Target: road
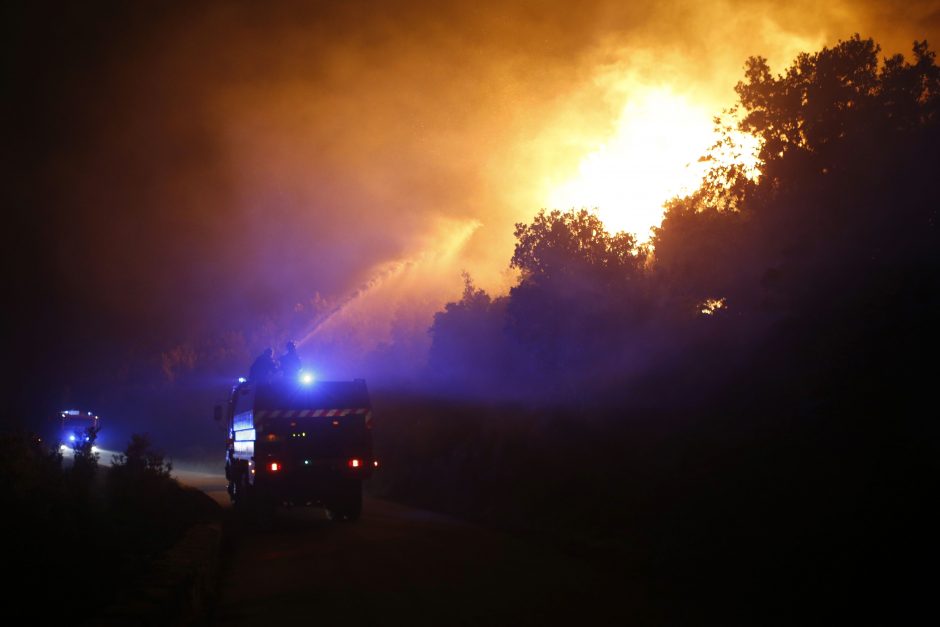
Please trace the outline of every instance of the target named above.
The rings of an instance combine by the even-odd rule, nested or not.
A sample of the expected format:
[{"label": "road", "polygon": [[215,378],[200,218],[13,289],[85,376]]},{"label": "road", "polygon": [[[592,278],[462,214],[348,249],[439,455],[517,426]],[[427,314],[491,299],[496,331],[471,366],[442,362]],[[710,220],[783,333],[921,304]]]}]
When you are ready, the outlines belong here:
[{"label": "road", "polygon": [[[270,528],[250,528],[231,520],[215,623],[221,625],[332,624],[345,626],[364,625],[621,625],[645,623],[636,613],[642,605],[639,590],[622,579],[551,547],[433,513],[367,497],[362,519],[356,523],[334,523],[327,520],[322,510],[303,508],[279,511]],[[226,495],[219,477],[184,472],[181,479],[204,490],[222,503]]]}]

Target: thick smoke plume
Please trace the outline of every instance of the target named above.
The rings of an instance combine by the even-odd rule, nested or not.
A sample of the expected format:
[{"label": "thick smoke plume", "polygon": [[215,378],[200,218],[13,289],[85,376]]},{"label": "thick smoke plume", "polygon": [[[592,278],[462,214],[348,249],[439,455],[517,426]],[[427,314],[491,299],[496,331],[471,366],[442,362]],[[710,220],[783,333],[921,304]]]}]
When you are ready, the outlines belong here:
[{"label": "thick smoke plume", "polygon": [[13,145],[20,153],[12,198],[23,235],[15,246],[39,256],[28,279],[18,282],[17,311],[41,345],[16,345],[37,365],[54,360],[60,368],[51,385],[75,389],[92,370],[109,377],[125,361],[226,329],[247,328],[285,313],[319,293],[341,310],[326,321],[311,315],[304,349],[311,357],[345,337],[361,340],[365,353],[415,328],[414,347],[421,347],[433,312],[460,293],[460,272],[469,269],[478,286],[499,294],[514,280],[508,269],[514,223],[529,220],[551,197],[551,188],[572,175],[580,159],[607,139],[623,107],[646,90],[665,86],[716,112],[729,105],[746,56],[760,53],[781,69],[797,54],[860,32],[882,42],[886,53],[909,50],[911,41],[940,33],[937,2],[725,2],[590,2],[431,3],[233,2],[94,4],[61,11],[36,7],[13,12],[11,44]]}]

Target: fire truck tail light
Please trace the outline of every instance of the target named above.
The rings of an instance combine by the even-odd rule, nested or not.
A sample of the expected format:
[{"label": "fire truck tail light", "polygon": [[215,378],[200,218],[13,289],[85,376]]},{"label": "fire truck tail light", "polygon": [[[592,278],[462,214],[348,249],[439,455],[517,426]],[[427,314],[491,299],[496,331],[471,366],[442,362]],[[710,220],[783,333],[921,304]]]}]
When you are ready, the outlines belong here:
[{"label": "fire truck tail light", "polygon": [[361,461],[358,459],[353,458],[349,460],[348,464],[350,468],[359,468],[361,465]]},{"label": "fire truck tail light", "polygon": [[270,463],[269,467],[272,472],[277,472],[281,469],[281,465],[277,462],[274,462]]}]

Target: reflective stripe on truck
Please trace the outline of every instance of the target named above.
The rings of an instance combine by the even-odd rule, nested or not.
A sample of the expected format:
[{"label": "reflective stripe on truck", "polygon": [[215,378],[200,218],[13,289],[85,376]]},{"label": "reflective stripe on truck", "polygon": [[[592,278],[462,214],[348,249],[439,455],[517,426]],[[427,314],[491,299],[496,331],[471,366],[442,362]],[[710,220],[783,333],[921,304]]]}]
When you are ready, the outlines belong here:
[{"label": "reflective stripe on truck", "polygon": [[367,408],[347,408],[343,409],[318,409],[296,410],[256,410],[254,413],[255,419],[274,418],[293,418],[316,417],[338,417],[352,415],[360,415],[364,414],[366,417],[366,422],[370,422],[372,412]]}]

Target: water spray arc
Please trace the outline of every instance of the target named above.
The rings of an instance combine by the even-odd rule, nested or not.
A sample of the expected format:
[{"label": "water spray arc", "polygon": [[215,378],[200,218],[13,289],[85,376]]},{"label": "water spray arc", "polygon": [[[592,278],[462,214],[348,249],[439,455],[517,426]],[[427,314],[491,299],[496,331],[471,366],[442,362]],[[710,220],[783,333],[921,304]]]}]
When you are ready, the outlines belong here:
[{"label": "water spray arc", "polygon": [[390,279],[403,273],[407,267],[415,263],[410,261],[400,261],[383,264],[368,280],[327,312],[318,317],[313,323],[310,329],[298,343],[301,347],[310,340],[329,322],[344,311],[348,305],[359,299],[376,287],[385,283]]},{"label": "water spray arc", "polygon": [[[429,242],[419,253],[406,258],[384,262],[374,268],[369,279],[312,322],[309,329],[298,343],[298,347],[307,345],[328,328],[340,323],[351,308],[364,305],[367,301],[381,301],[376,311],[392,313],[397,305],[396,300],[407,299],[409,292],[419,289],[433,289],[443,273],[449,277],[448,270],[454,263],[456,257],[470,238],[482,225],[478,220],[470,219],[451,226]],[[381,288],[395,284],[397,288],[392,294]]]}]

